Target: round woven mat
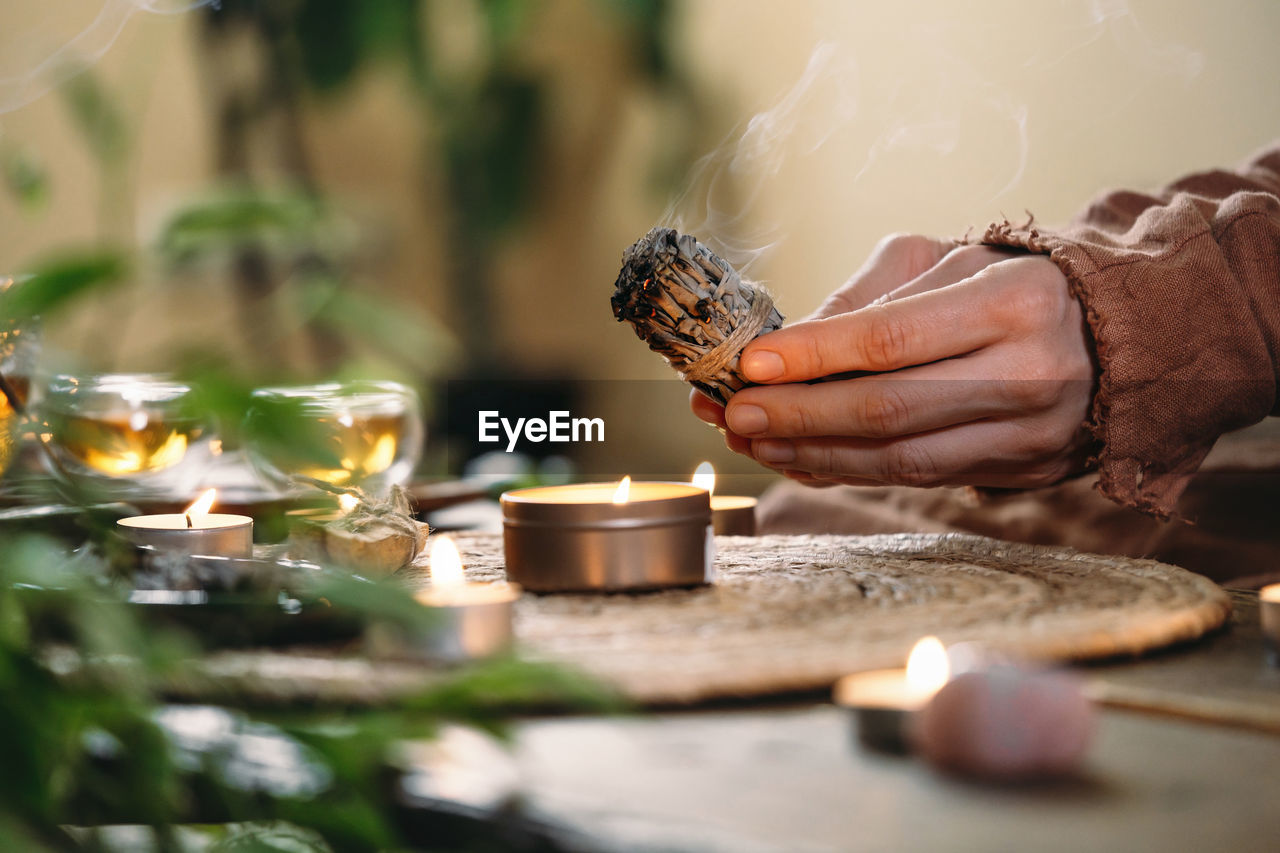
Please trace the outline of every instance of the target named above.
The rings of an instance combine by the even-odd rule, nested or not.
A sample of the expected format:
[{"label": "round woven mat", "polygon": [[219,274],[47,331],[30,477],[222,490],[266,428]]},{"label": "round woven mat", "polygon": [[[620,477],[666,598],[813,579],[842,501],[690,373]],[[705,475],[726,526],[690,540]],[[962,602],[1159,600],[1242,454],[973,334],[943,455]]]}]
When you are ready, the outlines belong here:
[{"label": "round woven mat", "polygon": [[[1230,611],[1229,596],[1204,577],[1158,562],[1004,542],[975,536],[902,534],[870,537],[812,536],[718,537],[717,583],[701,588],[632,595],[524,595],[516,607],[516,632],[522,656],[574,665],[610,683],[638,703],[663,704],[826,688],[848,672],[902,665],[912,645],[923,635],[936,634],[945,642],[977,641],[1038,660],[1069,660],[1137,653],[1197,637],[1222,624]],[[329,702],[375,704],[418,690],[433,673],[412,661],[368,660],[357,653],[296,649],[283,651],[229,651],[211,656],[170,685],[172,695],[188,698],[233,695],[264,702]],[[504,578],[501,536],[461,535],[456,538],[472,582]],[[426,569],[411,565],[397,575],[412,587],[426,583]]]},{"label": "round woven mat", "polygon": [[[827,687],[846,672],[902,665],[914,641],[927,634],[937,634],[944,642],[977,641],[1035,659],[1062,660],[1133,654],[1196,637],[1222,624],[1230,609],[1228,596],[1210,580],[1168,564],[998,541],[977,536],[901,535],[861,537],[813,536],[719,537],[716,584],[708,587],[644,594],[524,596],[518,605],[516,632],[523,650],[530,656],[573,664],[615,685],[640,703],[676,703]],[[460,536],[457,540],[472,579],[497,579],[503,575],[500,536]],[[422,582],[412,568],[404,571],[412,582]]]}]

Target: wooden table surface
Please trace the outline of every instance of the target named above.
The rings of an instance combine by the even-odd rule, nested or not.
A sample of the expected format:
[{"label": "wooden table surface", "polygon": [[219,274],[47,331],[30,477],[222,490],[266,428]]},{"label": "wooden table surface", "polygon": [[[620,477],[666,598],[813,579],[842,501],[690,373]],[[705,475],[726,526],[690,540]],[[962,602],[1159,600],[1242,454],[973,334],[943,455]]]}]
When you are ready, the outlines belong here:
[{"label": "wooden table surface", "polygon": [[[1098,694],[1161,713],[1104,708],[1085,771],[1079,778],[1045,785],[995,786],[941,776],[916,760],[872,754],[855,745],[847,713],[821,700],[612,718],[534,719],[521,723],[511,757],[513,784],[533,816],[564,826],[588,840],[586,848],[610,851],[824,851],[893,850],[986,851],[1013,850],[1280,851],[1280,736],[1268,729],[1280,708],[1280,671],[1264,664],[1254,594],[1241,594],[1232,626],[1200,643],[1147,658],[1081,668]],[[1236,725],[1206,721],[1236,715]]]}]

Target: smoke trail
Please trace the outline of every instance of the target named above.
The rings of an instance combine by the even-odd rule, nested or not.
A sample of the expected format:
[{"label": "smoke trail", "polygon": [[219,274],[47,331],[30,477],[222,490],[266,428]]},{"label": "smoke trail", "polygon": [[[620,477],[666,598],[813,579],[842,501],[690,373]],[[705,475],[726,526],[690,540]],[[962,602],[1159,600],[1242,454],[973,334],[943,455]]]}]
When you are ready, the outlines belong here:
[{"label": "smoke trail", "polygon": [[[695,233],[735,266],[749,267],[779,242],[781,222],[759,225],[765,190],[776,182],[788,158],[812,153],[838,133],[846,156],[830,176],[850,191],[874,169],[885,167],[887,154],[903,155],[891,162],[923,183],[962,174],[971,185],[975,206],[990,204],[1014,191],[1021,183],[1030,158],[1032,132],[1045,109],[1020,98],[1009,84],[1009,69],[1022,69],[1022,90],[1036,85],[1026,82],[1040,76],[1046,89],[1061,84],[1061,66],[1094,62],[1099,55],[1120,57],[1132,72],[1116,80],[1108,103],[1119,106],[1156,80],[1178,79],[1188,82],[1204,71],[1205,55],[1191,47],[1150,37],[1126,0],[1067,0],[1042,11],[1034,29],[1006,22],[958,30],[947,21],[904,13],[879,29],[863,27],[862,6],[832,0],[823,23],[825,33],[845,31],[867,38],[884,38],[887,32],[902,49],[864,72],[869,85],[861,89],[860,67],[853,57],[876,53],[871,44],[820,42],[798,80],[773,106],[749,119],[694,165],[688,183],[663,214],[660,223]],[[837,27],[834,20],[845,16],[849,26]],[[990,174],[973,171],[980,162]],[[1001,152],[999,157],[981,156],[993,150]]]},{"label": "smoke trail", "polygon": [[698,235],[738,269],[748,269],[754,260],[771,248],[777,240],[776,227],[748,229],[748,218],[769,182],[776,177],[794,150],[806,155],[819,149],[839,128],[852,120],[857,111],[857,68],[852,59],[831,43],[818,43],[798,81],[770,108],[757,114],[729,134],[721,144],[694,164],[687,184],[662,215],[659,223]]},{"label": "smoke trail", "polygon": [[1147,34],[1134,14],[1127,0],[1090,0],[1069,9],[1081,15],[1084,20],[1072,21],[1070,11],[1061,21],[1060,32],[1075,35],[1075,40],[1069,40],[1054,53],[1031,56],[1025,63],[1026,67],[1046,67],[1058,64],[1076,52],[1108,36],[1127,60],[1135,66],[1161,76],[1171,76],[1191,80],[1204,70],[1205,60],[1202,52],[1173,42],[1156,43]]},{"label": "smoke trail", "polygon": [[[24,69],[0,77],[0,115],[14,111],[36,100],[77,72],[101,59],[117,40],[131,17],[140,12],[168,15],[180,14],[207,5],[217,6],[221,0],[105,0],[100,11],[91,23],[68,40],[52,49]],[[9,42],[16,45],[18,40],[9,32]],[[13,52],[5,49],[4,54],[12,56]]]}]

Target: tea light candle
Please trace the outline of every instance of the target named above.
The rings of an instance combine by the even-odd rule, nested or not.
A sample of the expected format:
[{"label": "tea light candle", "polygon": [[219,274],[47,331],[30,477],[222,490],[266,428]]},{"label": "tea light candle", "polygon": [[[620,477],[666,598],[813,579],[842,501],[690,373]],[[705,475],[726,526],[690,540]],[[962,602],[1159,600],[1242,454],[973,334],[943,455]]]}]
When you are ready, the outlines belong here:
[{"label": "tea light candle", "polygon": [[253,520],[249,516],[209,512],[216,498],[216,489],[209,489],[181,513],[155,514],[122,518],[117,521],[118,531],[135,546],[149,546],[158,550],[193,555],[252,558],[253,538]]},{"label": "tea light candle", "polygon": [[634,591],[705,584],[713,579],[714,553],[709,492],[688,483],[660,482],[632,482],[628,476],[616,484],[597,483],[515,490],[502,495],[505,558],[508,575],[527,589],[538,592],[603,591]]},{"label": "tea light candle", "polygon": [[1261,627],[1267,652],[1268,659],[1273,666],[1280,666],[1280,584],[1271,584],[1262,588],[1259,593],[1259,603]]},{"label": "tea light candle", "polygon": [[513,605],[520,595],[520,587],[506,583],[468,583],[465,579],[461,557],[454,542],[446,536],[436,536],[430,551],[430,587],[416,593],[414,597],[423,606],[431,609],[435,618],[425,632],[409,639],[413,655],[437,662],[456,663],[492,656],[509,648],[513,635],[512,623]]},{"label": "tea light candle", "polygon": [[757,499],[753,497],[741,496],[723,496],[715,495],[716,477],[713,466],[708,462],[703,462],[696,469],[692,479],[694,485],[707,490],[710,495],[713,532],[717,535],[755,536],[756,531],[755,514]]},{"label": "tea light candle", "polygon": [[878,670],[851,674],[840,679],[835,685],[834,698],[837,704],[851,709],[856,723],[858,738],[863,745],[883,752],[904,753],[908,748],[908,728],[912,715],[926,704],[948,682],[950,667],[946,649],[936,637],[928,636],[917,642],[913,648],[905,669]]}]

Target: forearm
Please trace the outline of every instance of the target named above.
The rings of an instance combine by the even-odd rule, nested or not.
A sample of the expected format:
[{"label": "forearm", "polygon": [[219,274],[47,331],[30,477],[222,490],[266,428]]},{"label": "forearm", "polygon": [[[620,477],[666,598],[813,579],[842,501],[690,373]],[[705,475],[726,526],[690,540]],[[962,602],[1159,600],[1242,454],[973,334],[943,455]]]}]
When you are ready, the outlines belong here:
[{"label": "forearm", "polygon": [[1002,223],[989,227],[982,242],[1020,247],[1048,255],[1066,275],[1085,312],[1101,371],[1090,425],[1100,443],[1100,489],[1113,500],[1163,516],[1170,514],[1185,485],[1219,435],[1277,413],[1277,366],[1280,362],[1280,149],[1274,149],[1238,172],[1215,171],[1190,176],[1153,195],[1124,191],[1105,194],[1068,227],[1054,231]]}]

